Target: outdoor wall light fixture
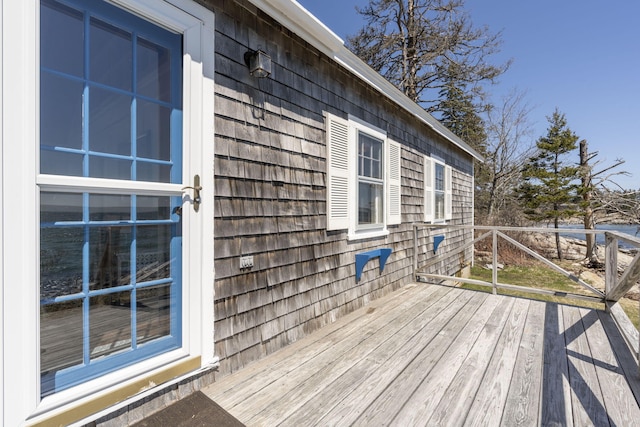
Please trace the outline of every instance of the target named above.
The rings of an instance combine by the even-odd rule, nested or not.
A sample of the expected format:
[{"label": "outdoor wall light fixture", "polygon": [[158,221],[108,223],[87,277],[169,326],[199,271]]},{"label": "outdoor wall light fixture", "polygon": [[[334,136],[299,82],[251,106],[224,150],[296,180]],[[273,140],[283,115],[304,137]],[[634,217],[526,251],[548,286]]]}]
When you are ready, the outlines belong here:
[{"label": "outdoor wall light fixture", "polygon": [[249,69],[251,75],[258,78],[263,78],[268,77],[271,73],[271,58],[266,53],[261,50],[254,51],[249,49],[244,55],[244,59],[246,64]]}]

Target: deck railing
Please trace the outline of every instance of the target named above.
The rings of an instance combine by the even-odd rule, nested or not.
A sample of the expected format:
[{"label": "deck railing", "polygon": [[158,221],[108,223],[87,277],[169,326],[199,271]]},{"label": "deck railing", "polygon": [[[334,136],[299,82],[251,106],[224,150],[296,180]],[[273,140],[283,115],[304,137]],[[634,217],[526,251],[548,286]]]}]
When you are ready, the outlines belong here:
[{"label": "deck railing", "polygon": [[[640,280],[640,238],[613,231],[560,228],[536,228],[452,225],[414,224],[414,247],[413,266],[414,276],[417,281],[452,281],[490,287],[494,294],[500,289],[569,298],[603,303],[606,310],[610,312],[639,362],[640,335],[618,303],[621,298]],[[507,233],[518,235],[529,233],[575,235],[584,235],[588,234],[604,236],[605,256],[604,268],[605,283],[604,290],[599,290],[557,264]],[[586,291],[582,294],[522,286],[499,282],[498,277],[501,255],[499,251],[499,242],[500,238],[544,264],[551,269],[567,277]],[[471,253],[471,264],[473,264],[476,244],[491,238],[491,263],[486,266],[492,269],[492,278],[491,282],[469,278],[459,274],[460,267],[451,265],[459,258],[467,259],[467,254]],[[620,266],[618,259],[620,241],[624,242],[635,254],[628,264]],[[454,236],[458,244],[442,244],[446,239],[448,233]],[[455,276],[445,270],[453,270],[457,272]]]}]

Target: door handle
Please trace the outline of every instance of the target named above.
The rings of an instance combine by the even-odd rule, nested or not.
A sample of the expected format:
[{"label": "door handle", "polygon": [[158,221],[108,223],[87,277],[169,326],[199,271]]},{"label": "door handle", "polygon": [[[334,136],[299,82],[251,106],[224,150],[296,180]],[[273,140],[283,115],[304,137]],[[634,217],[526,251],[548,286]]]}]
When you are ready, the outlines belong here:
[{"label": "door handle", "polygon": [[192,200],[194,211],[198,213],[201,200],[200,191],[202,190],[202,186],[200,184],[200,176],[196,174],[194,177],[194,182],[193,186],[186,186],[182,188],[183,191],[189,189],[193,189],[193,196]]}]

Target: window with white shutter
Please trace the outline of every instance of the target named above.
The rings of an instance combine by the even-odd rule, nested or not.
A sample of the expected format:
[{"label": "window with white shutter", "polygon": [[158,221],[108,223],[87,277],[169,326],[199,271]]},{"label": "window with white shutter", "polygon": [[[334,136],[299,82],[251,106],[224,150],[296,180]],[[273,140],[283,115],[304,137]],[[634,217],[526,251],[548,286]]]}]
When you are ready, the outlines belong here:
[{"label": "window with white shutter", "polygon": [[424,155],[424,221],[429,223],[434,222],[440,222],[452,219],[452,168],[441,161]]},{"label": "window with white shutter", "polygon": [[388,139],[384,131],[353,117],[347,120],[331,114],[326,114],[327,152],[327,230],[347,230],[349,240],[382,236],[388,234],[387,226],[401,224],[401,145]]}]

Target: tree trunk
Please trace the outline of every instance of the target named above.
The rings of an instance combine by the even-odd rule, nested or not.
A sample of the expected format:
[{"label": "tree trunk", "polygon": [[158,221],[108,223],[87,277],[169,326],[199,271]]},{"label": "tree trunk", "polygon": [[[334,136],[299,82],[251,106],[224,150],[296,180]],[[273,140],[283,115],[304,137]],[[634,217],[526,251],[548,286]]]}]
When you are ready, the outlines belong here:
[{"label": "tree trunk", "polygon": [[[586,139],[579,142],[580,151],[580,160],[581,178],[584,208],[584,215],[583,220],[585,230],[591,230],[595,229],[595,222],[593,210],[591,204],[593,194],[593,190],[591,180],[591,169],[588,163],[589,159],[588,152],[588,147]],[[586,248],[586,252],[585,259],[592,263],[599,263],[595,234],[585,234]]]},{"label": "tree trunk", "polygon": [[[563,260],[561,242],[560,240],[560,236],[559,232],[556,232],[555,235],[556,244],[557,252],[558,259],[561,261]],[[557,231],[559,228],[559,218],[556,216],[554,219],[554,226]]]},{"label": "tree trunk", "polygon": [[407,27],[406,50],[406,64],[405,88],[404,92],[409,98],[415,102],[418,102],[417,89],[417,30],[418,26],[416,22],[414,0],[409,0],[407,7],[408,20]]}]

